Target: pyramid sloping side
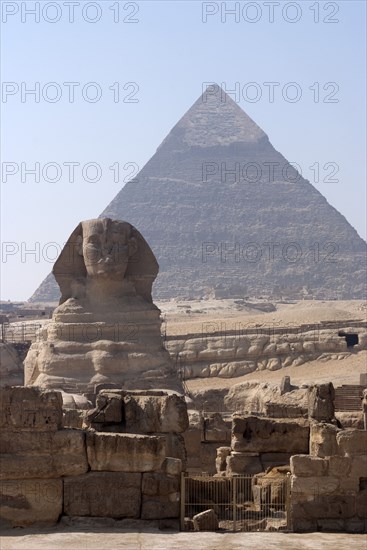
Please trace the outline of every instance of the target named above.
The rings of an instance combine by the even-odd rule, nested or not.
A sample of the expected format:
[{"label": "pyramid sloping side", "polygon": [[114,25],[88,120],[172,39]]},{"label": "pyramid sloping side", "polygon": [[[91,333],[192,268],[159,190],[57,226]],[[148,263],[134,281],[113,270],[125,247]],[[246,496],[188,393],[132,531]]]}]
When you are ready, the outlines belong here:
[{"label": "pyramid sloping side", "polygon": [[[256,296],[281,290],[308,293],[319,298],[364,298],[365,292],[366,244],[341,214],[337,212],[315,188],[292,168],[284,157],[274,149],[265,133],[228,97],[224,104],[211,96],[205,103],[201,97],[175,126],[152,157],[133,181],[127,184],[100,215],[128,221],[137,227],[149,243],[160,265],[160,272],[154,287],[155,298],[199,297],[212,288],[222,289],[224,295],[246,294]],[[47,292],[42,284],[33,296],[33,300],[56,298],[49,278]]]}]

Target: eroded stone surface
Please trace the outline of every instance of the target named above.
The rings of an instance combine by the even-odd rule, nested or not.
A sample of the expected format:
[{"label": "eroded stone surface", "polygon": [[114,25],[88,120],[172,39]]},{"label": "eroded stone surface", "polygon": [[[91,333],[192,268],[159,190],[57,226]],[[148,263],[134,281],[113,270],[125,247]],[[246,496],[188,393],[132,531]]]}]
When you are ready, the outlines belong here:
[{"label": "eroded stone surface", "polygon": [[55,431],[61,428],[63,415],[62,408],[62,398],[60,392],[50,391],[41,391],[41,389],[36,387],[29,387],[18,386],[14,387],[6,387],[0,389],[0,429],[3,430]]},{"label": "eroded stone surface", "polygon": [[56,523],[62,511],[62,500],[63,496],[62,483],[61,479],[25,479],[21,480],[8,480],[0,482],[0,496],[1,500],[0,511],[0,516],[3,526],[20,527],[24,527],[32,525],[47,524]]},{"label": "eroded stone surface", "polygon": [[65,429],[55,432],[9,432],[5,431],[0,433],[0,479],[52,478],[69,475],[78,475],[87,472],[88,468],[85,441],[85,433],[80,430],[69,430]]},{"label": "eroded stone surface", "polygon": [[152,284],[158,273],[158,264],[149,246],[136,228],[126,222],[104,218],[81,222],[74,230],[54,265],[53,272],[61,290],[60,305],[55,309],[51,323],[44,328],[40,335],[40,341],[33,343],[25,361],[25,384],[48,388],[61,388],[68,392],[75,393],[93,391],[98,384],[114,383],[127,389],[163,388],[176,390],[183,393],[173,362],[163,345],[160,330],[161,325],[160,310],[152,303],[151,292]]},{"label": "eroded stone surface", "polygon": [[276,419],[251,416],[239,416],[233,415],[232,442],[232,449],[235,451],[250,452],[282,452],[307,453],[309,446],[309,427],[306,421],[300,420]]},{"label": "eroded stone surface", "polygon": [[160,469],[166,456],[165,436],[155,436],[109,433],[99,433],[89,432],[87,435],[87,453],[90,466],[92,470],[103,471],[134,472],[148,472]]},{"label": "eroded stone surface", "polygon": [[64,480],[64,504],[63,513],[68,516],[90,516],[120,518],[140,518],[141,494],[141,473],[103,472],[89,472],[84,475],[72,477],[66,477]]}]

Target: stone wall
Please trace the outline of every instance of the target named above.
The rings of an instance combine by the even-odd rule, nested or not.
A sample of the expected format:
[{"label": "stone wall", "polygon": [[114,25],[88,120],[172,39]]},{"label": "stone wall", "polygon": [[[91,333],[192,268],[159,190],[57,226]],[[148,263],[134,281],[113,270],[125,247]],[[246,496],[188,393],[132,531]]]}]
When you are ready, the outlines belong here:
[{"label": "stone wall", "polygon": [[[331,359],[338,359],[342,360],[350,356],[351,351],[356,352],[363,349],[367,349],[367,334],[365,323],[360,322],[358,326],[345,326],[333,328],[323,328],[321,324],[316,326],[281,329],[280,328],[264,329],[233,330],[224,333],[213,331],[217,323],[207,323],[207,330],[203,329],[203,334],[189,335],[182,337],[170,337],[166,340],[165,344],[172,357],[182,367],[184,379],[214,377],[231,378],[244,375],[257,370],[278,370],[284,367],[295,366],[317,359],[324,361]],[[345,337],[337,336],[339,332],[358,334],[359,343],[348,349]]]},{"label": "stone wall", "polygon": [[312,422],[310,434],[310,455],[303,454],[292,456],[291,461],[291,490],[293,531],[334,531],[367,532],[367,431],[352,429],[339,429],[332,424]]},{"label": "stone wall", "polygon": [[218,447],[216,463],[217,474],[226,476],[237,475],[254,475],[265,471],[269,468],[288,464],[292,455],[296,453],[307,453],[309,448],[309,421],[305,419],[278,419],[262,417],[251,415],[234,415],[232,423],[232,434],[230,446]]},{"label": "stone wall", "polygon": [[[91,419],[96,425],[99,419],[102,428],[107,424],[112,432],[63,428],[62,398],[58,391],[42,391],[35,387],[5,387],[0,392],[0,427],[1,431],[0,484],[1,503],[0,516],[2,524],[9,527],[56,523],[62,516],[71,517],[85,516],[165,521],[170,518],[178,522],[180,503],[180,478],[182,463],[185,459],[185,450],[180,433],[187,428],[187,414],[184,400],[176,395],[162,392],[144,392],[143,396],[134,391],[130,397],[126,391],[100,397]],[[129,400],[128,415],[125,404]],[[159,433],[152,433],[158,428]]]}]

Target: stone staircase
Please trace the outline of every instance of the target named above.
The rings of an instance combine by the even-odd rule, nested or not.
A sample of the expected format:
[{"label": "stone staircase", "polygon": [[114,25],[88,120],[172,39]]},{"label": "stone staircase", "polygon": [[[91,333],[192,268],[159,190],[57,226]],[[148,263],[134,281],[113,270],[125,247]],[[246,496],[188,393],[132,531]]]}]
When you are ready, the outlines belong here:
[{"label": "stone staircase", "polygon": [[335,388],[335,411],[361,411],[361,401],[363,389],[366,387],[362,385],[343,385],[340,387]]}]

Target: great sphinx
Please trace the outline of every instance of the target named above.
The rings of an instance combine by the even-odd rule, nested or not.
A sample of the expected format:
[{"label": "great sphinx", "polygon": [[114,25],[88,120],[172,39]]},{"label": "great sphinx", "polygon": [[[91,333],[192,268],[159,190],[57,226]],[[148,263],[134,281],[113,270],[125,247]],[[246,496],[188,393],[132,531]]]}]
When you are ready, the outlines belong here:
[{"label": "great sphinx", "polygon": [[80,222],[72,233],[53,267],[53,273],[61,291],[60,305],[54,310],[52,321],[41,330],[37,340],[32,344],[25,361],[25,384],[64,390],[71,393],[92,392],[97,384],[111,383],[126,389],[171,389],[181,392],[182,388],[173,363],[162,341],[160,311],[152,302],[152,285],[158,273],[159,267],[152,250],[137,229],[127,222],[103,218]]}]

